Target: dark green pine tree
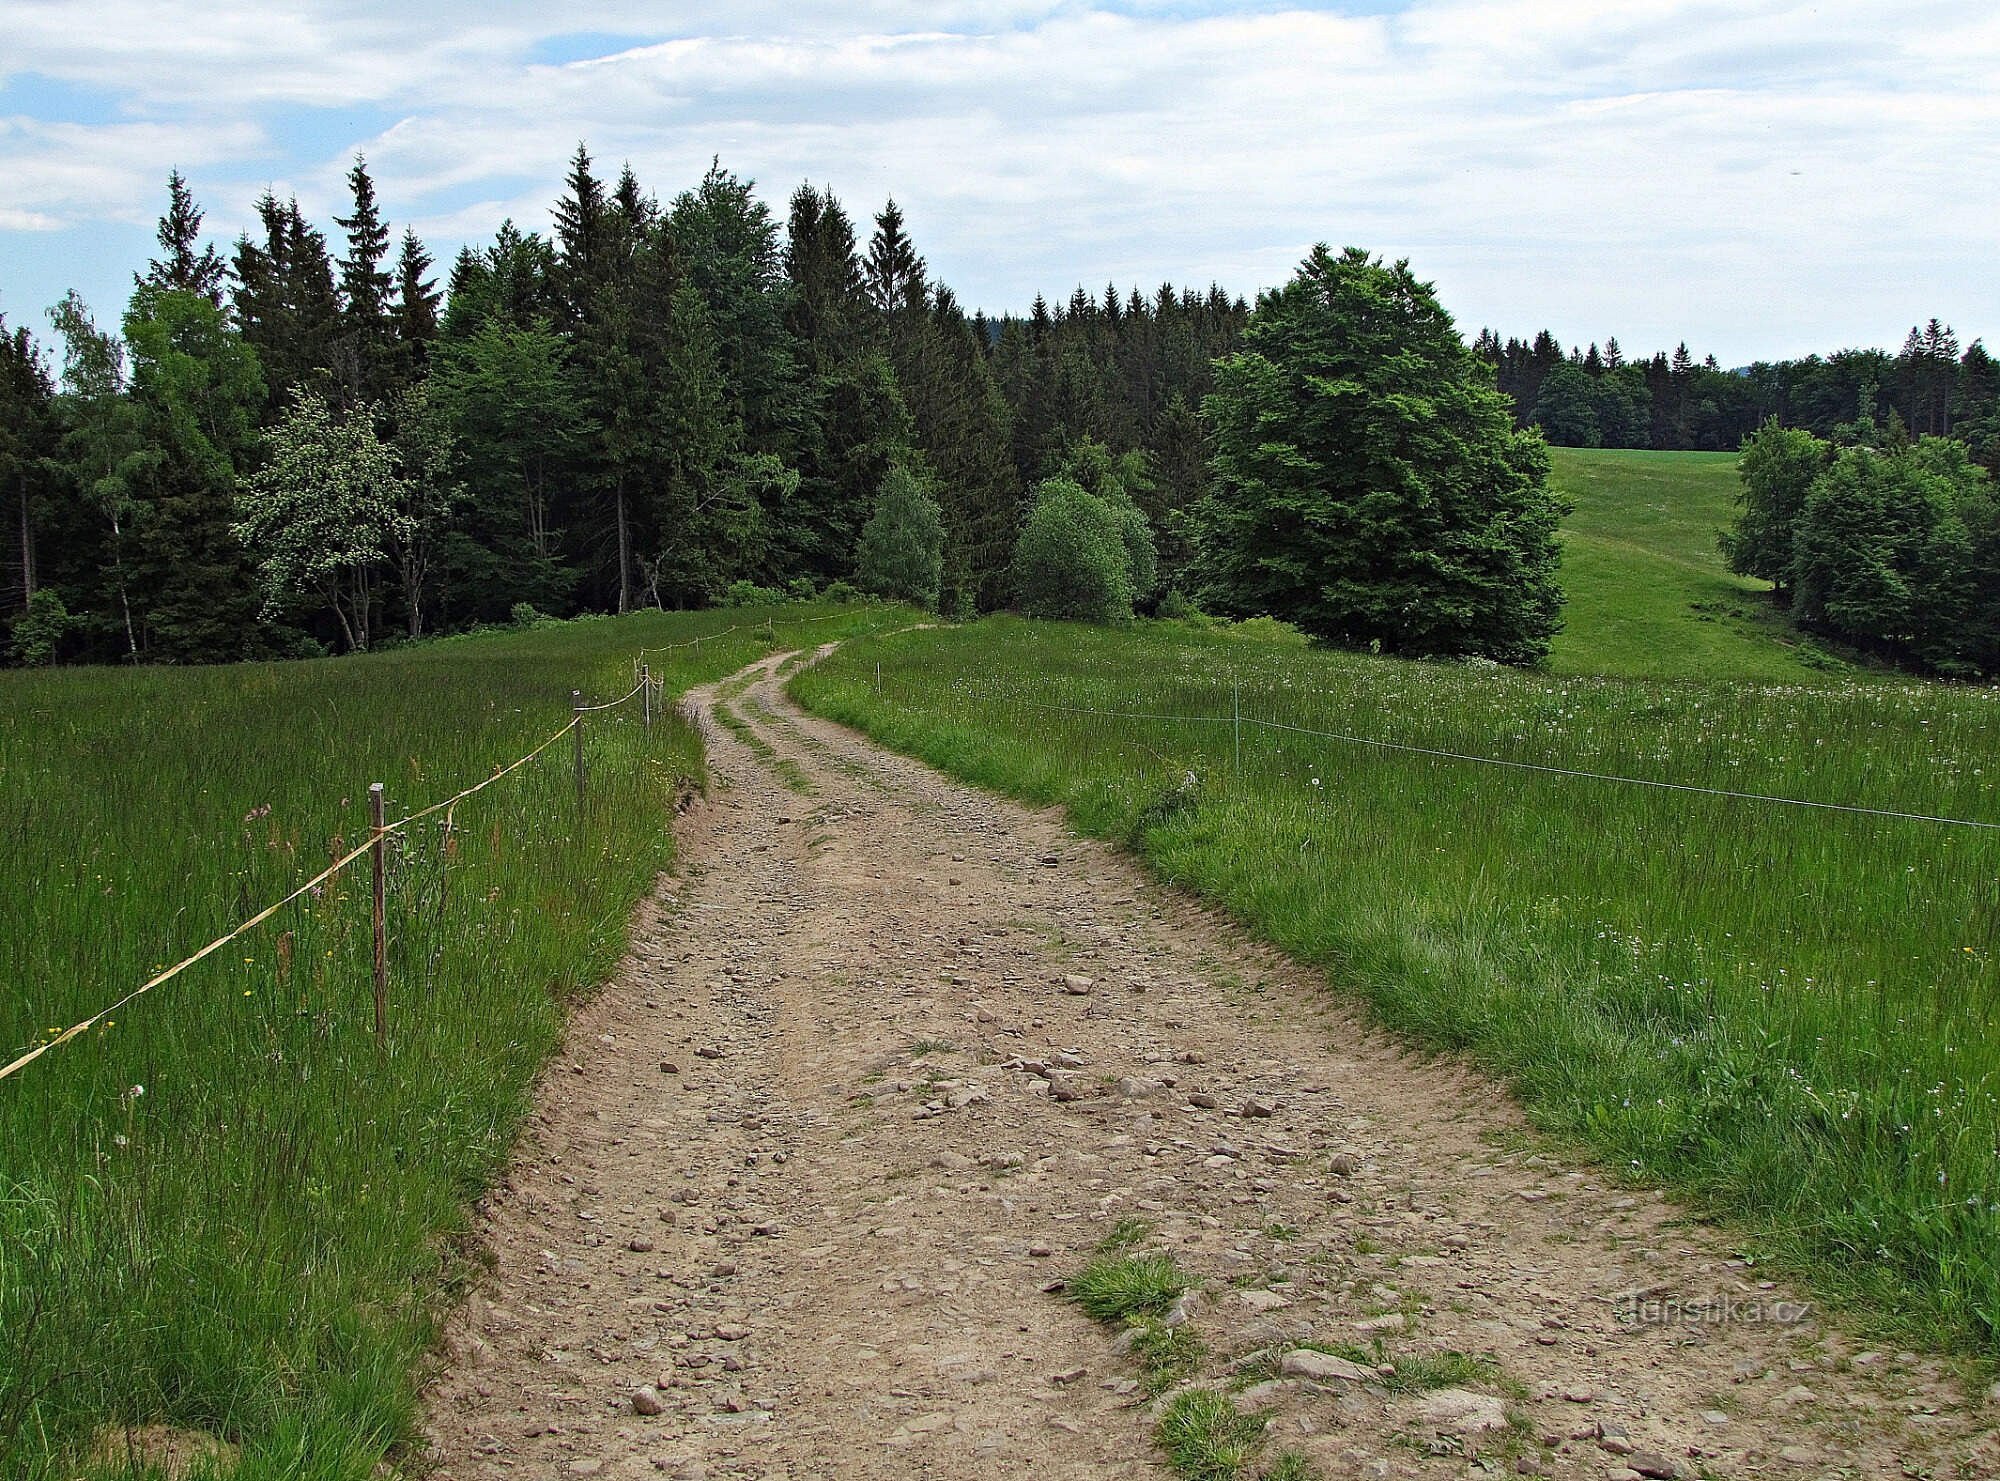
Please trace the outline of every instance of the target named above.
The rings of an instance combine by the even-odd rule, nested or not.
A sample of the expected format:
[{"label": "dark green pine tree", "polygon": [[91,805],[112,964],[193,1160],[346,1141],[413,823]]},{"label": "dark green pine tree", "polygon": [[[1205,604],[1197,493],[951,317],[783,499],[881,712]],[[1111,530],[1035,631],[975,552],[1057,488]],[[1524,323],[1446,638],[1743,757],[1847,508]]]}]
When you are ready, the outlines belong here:
[{"label": "dark green pine tree", "polygon": [[628,163],[607,201],[596,255],[595,280],[574,333],[580,349],[580,383],[598,429],[585,473],[595,494],[588,521],[578,527],[578,557],[586,569],[586,600],[625,612],[637,604],[642,576],[642,554],[655,546],[648,485],[656,479],[660,445],[659,413],[664,357],[662,328],[670,314],[677,272],[672,242],[661,228],[656,203],[644,193]]},{"label": "dark green pine tree", "polygon": [[588,153],[579,146],[557,211],[556,277],[562,304],[560,316],[576,349],[577,385],[595,431],[580,448],[575,477],[586,496],[569,530],[569,560],[582,573],[581,603],[630,611],[639,597],[642,553],[654,544],[647,485],[655,479],[660,437],[658,409],[663,361],[658,330],[669,315],[677,269],[672,241],[662,240],[658,208],[627,163],[608,195],[596,177]]},{"label": "dark green pine tree", "polygon": [[939,291],[933,311],[909,321],[893,338],[896,377],[911,412],[918,447],[937,476],[946,529],[939,609],[954,614],[998,608],[1008,599],[1007,570],[1021,518],[1021,488],[1012,459],[1008,409],[967,321],[948,291]]},{"label": "dark green pine tree", "polygon": [[1991,472],[2000,471],[2000,365],[1979,340],[1973,340],[1961,357],[1953,393],[1952,411],[1954,434],[1967,442],[1975,459]]},{"label": "dark green pine tree", "polygon": [[905,229],[903,213],[892,197],[877,217],[863,274],[867,292],[876,309],[884,315],[909,314],[923,309],[928,287],[926,263],[915,251]]},{"label": "dark green pine tree", "polygon": [[536,233],[522,234],[511,219],[503,221],[491,246],[483,249],[464,248],[455,260],[440,333],[446,340],[467,338],[492,319],[522,330],[555,319],[561,307],[556,283],[558,268],[553,248]]},{"label": "dark green pine tree", "polygon": [[1029,324],[1033,344],[1039,346],[1049,337],[1053,327],[1053,322],[1047,302],[1044,296],[1038,293],[1033,301]]},{"label": "dark green pine tree", "polygon": [[628,161],[621,169],[620,178],[612,193],[611,207],[616,247],[621,256],[627,258],[638,250],[658,220],[659,213],[656,201],[643,191]]},{"label": "dark green pine tree", "polygon": [[869,330],[873,311],[863,281],[853,224],[839,201],[829,192],[801,184],[791,198],[784,263],[791,290],[786,321],[810,369],[821,374],[849,359]]},{"label": "dark green pine tree", "polygon": [[1207,448],[1198,413],[1187,398],[1176,390],[1161,413],[1150,436],[1155,474],[1150,499],[1140,500],[1155,530],[1159,563],[1159,582],[1162,592],[1179,589],[1186,593],[1189,569],[1194,559],[1192,514],[1208,489]]},{"label": "dark green pine tree", "polygon": [[777,225],[767,205],[754,196],[753,184],[712,163],[699,185],[675,198],[669,220],[682,270],[703,299],[732,416],[741,424],[748,453],[770,453],[795,462],[808,415],[808,401],[797,365],[796,347],[786,324],[790,292]]},{"label": "dark green pine tree", "polygon": [[1077,441],[1090,438],[1114,445],[1123,440],[1115,437],[1107,400],[1113,387],[1093,357],[1085,333],[1066,333],[1059,338],[1054,353],[1047,358],[1036,394],[1042,431],[1040,443],[1026,449],[1035,479],[1051,476],[1064,450]]},{"label": "dark green pine tree", "polygon": [[24,327],[9,332],[0,316],[0,509],[7,516],[0,530],[0,549],[13,537],[7,576],[0,579],[0,597],[7,611],[26,610],[38,588],[37,542],[39,529],[46,520],[52,459],[57,451],[53,401],[54,388],[33,341]]},{"label": "dark green pine tree", "polygon": [[398,380],[405,386],[420,380],[428,363],[430,347],[440,331],[439,312],[442,297],[432,276],[433,261],[413,229],[405,230],[397,262],[395,299],[392,320],[399,363]]},{"label": "dark green pine tree", "polygon": [[386,399],[396,388],[397,361],[393,295],[395,280],[385,267],[392,233],[381,217],[375,187],[363,156],[357,154],[347,177],[353,203],[350,215],[334,218],[346,234],[347,244],[340,265],[343,329],[336,364],[339,400],[352,408]]},{"label": "dark green pine tree", "polygon": [[832,193],[801,185],[792,197],[784,259],[791,292],[786,321],[810,375],[811,405],[799,447],[800,484],[774,537],[772,558],[782,569],[827,581],[852,575],[860,526],[868,519],[889,466],[912,446],[913,429],[891,365],[880,347],[879,318],[864,288],[853,223]]},{"label": "dark green pine tree", "polygon": [[295,199],[281,205],[268,191],[257,205],[264,241],[240,238],[235,251],[233,305],[236,322],[243,337],[257,351],[267,393],[266,419],[275,416],[296,385],[315,385],[327,390],[344,326],[333,268],[324,237],[303,219]]},{"label": "dark green pine tree", "polygon": [[612,209],[602,182],[596,177],[587,147],[579,142],[565,179],[565,192],[554,208],[555,242],[557,250],[557,284],[561,309],[559,323],[568,328],[587,321],[593,311],[593,301],[611,275]]},{"label": "dark green pine tree", "polygon": [[159,220],[157,238],[165,256],[151,260],[145,275],[135,275],[135,283],[198,294],[220,308],[227,269],[212,245],[201,242],[200,236],[204,215],[177,167],[170,172],[168,210]]},{"label": "dark green pine tree", "polygon": [[1021,486],[1012,455],[1012,422],[1008,406],[995,381],[986,346],[976,342],[971,324],[948,289],[929,285],[925,265],[906,233],[901,212],[892,199],[877,217],[863,276],[870,298],[884,316],[894,376],[913,420],[916,446],[937,476],[946,529],[939,606],[951,614],[993,609],[1006,601],[1008,564],[1021,513]]},{"label": "dark green pine tree", "polygon": [[717,599],[739,568],[744,547],[756,543],[755,511],[744,509],[730,497],[728,474],[743,445],[741,428],[729,411],[723,374],[715,350],[715,335],[701,294],[691,281],[683,281],[673,297],[663,350],[659,477],[654,489],[653,523],[659,543],[645,565],[649,592],[656,604],[678,608],[706,605]]},{"label": "dark green pine tree", "polygon": [[554,207],[556,323],[573,345],[577,389],[596,433],[579,445],[575,478],[585,495],[566,531],[566,560],[583,578],[578,598],[585,605],[630,610],[635,589],[631,510],[634,469],[642,465],[651,446],[651,409],[644,364],[635,351],[632,306],[627,289],[637,224],[627,216],[644,213],[643,195],[628,167],[621,177],[622,202],[606,190],[586,147],[580,142],[572,156],[563,194]]}]

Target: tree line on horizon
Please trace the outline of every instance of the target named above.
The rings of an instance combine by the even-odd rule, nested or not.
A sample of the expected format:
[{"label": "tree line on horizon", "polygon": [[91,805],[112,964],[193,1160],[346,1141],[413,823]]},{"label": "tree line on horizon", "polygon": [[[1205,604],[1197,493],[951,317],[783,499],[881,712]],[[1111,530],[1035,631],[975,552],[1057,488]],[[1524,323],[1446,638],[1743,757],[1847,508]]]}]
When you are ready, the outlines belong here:
[{"label": "tree line on horizon", "polygon": [[1154,609],[1282,616],[1319,638],[1395,653],[1474,654],[1534,663],[1559,625],[1557,519],[1542,440],[1674,446],[1731,436],[1717,398],[1740,385],[1790,387],[1784,415],[1834,413],[1798,389],[1829,366],[1854,382],[1867,419],[1887,386],[1889,425],[1985,427],[1977,343],[1940,378],[1949,330],[1917,343],[1931,380],[1874,351],[1790,364],[1777,379],[1732,376],[1681,351],[1634,366],[1618,353],[1462,335],[1409,265],[1316,248],[1292,281],[1248,304],[1218,287],[1083,290],[1017,315],[969,314],[927,268],[893,199],[862,230],[831,191],[800,185],[783,219],[721,164],[663,204],[626,169],[609,181],[580,144],[545,236],[504,221],[491,242],[461,250],[444,282],[414,231],[394,237],[360,156],[331,236],[269,192],[226,258],[202,237],[203,212],[176,170],[151,260],[115,328],[102,328],[74,291],[49,311],[54,357],[22,326],[0,332],[0,604],[14,661],[205,662],[350,651],[518,619],[867,589],[961,615],[1002,608],[1102,620]]},{"label": "tree line on horizon", "polygon": [[1962,348],[1953,328],[1933,318],[1910,329],[1898,353],[1863,347],[1724,370],[1712,354],[1697,362],[1685,342],[1646,358],[1628,360],[1616,337],[1566,350],[1551,332],[1502,341],[1491,329],[1481,329],[1473,348],[1494,370],[1497,385],[1513,398],[1517,425],[1537,427],[1556,446],[1736,452],[1756,430],[1772,419],[1830,440],[1841,426],[1879,422],[1886,435],[1949,436],[1965,443],[1977,463],[2000,472],[2000,366],[1978,338]]}]

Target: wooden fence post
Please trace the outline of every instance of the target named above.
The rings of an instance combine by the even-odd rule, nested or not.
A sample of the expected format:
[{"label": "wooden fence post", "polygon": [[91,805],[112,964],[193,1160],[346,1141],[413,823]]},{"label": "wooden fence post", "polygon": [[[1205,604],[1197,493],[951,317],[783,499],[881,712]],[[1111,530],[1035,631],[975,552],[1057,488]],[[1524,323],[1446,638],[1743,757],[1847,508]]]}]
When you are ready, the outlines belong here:
[{"label": "wooden fence post", "polygon": [[370,785],[369,800],[372,830],[372,915],[373,939],[374,1030],[378,1049],[384,1045],[386,1036],[386,1007],[388,982],[386,938],[385,881],[385,808],[384,785],[378,782]]},{"label": "wooden fence post", "polygon": [[652,692],[649,665],[641,662],[639,680],[642,693],[642,706],[645,730],[650,737],[653,726]]},{"label": "wooden fence post", "polygon": [[575,785],[579,810],[584,804],[586,792],[586,775],[583,732],[584,717],[581,690],[572,690],[573,736]]}]

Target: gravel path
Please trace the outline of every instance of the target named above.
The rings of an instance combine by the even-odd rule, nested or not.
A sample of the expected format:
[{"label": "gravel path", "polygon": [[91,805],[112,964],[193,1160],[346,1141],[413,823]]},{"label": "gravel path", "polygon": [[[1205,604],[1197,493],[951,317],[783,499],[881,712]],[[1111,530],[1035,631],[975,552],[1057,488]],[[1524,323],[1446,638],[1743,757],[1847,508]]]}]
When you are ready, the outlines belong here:
[{"label": "gravel path", "polygon": [[[1202,1286],[1181,1313],[1208,1351],[1199,1377],[1271,1416],[1264,1462],[1296,1449],[1326,1478],[1536,1473],[1570,1477],[1995,1475],[2000,1457],[1984,1408],[1927,1359],[1862,1348],[1814,1319],[1669,1205],[1539,1151],[1500,1092],[1459,1065],[1415,1059],[1363,1024],[1312,976],[1048,816],[967,788],[791,706],[773,659],[688,699],[708,730],[714,795],[681,820],[683,869],[641,910],[633,951],[549,1071],[512,1175],[480,1213],[493,1270],[453,1325],[430,1397],[428,1439],[437,1477],[1115,1478],[1163,1475],[1138,1359],[1048,1287],[1079,1269],[1120,1220],[1145,1220],[1142,1250],[1167,1250]],[[1346,1364],[1296,1355],[1306,1343],[1349,1350]]]}]

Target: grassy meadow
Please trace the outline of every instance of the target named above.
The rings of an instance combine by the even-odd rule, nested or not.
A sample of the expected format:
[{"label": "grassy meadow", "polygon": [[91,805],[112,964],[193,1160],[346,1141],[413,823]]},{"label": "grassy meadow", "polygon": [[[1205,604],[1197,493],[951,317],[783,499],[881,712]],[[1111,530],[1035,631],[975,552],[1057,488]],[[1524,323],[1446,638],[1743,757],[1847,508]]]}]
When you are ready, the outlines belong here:
[{"label": "grassy meadow", "polygon": [[1574,506],[1562,529],[1565,627],[1556,640],[1550,666],[1556,673],[1673,679],[1692,678],[1788,682],[1842,670],[1846,665],[1791,631],[1785,616],[1768,601],[1768,584],[1730,573],[1717,548],[1717,532],[1734,522],[1739,485],[1735,454],[1551,448],[1552,483]]},{"label": "grassy meadow", "polygon": [[[390,869],[390,1034],[379,1054],[372,1033],[368,861],[0,1085],[0,1475],[26,1480],[83,1475],[94,1450],[124,1476],[123,1427],[159,1424],[215,1436],[241,1450],[240,1478],[368,1478],[414,1419],[413,1371],[459,1276],[467,1206],[501,1169],[536,1072],[559,1038],[565,1009],[621,955],[630,910],[671,856],[670,805],[701,776],[698,737],[672,716],[646,734],[638,701],[586,718],[587,803],[576,806],[570,738],[456,808],[449,838],[439,814],[395,842]],[[892,620],[886,609],[788,608],[589,620],[459,638],[361,658],[201,669],[0,672],[0,961],[0,1062],[90,1014],[298,885],[365,836],[367,784],[385,782],[391,819],[454,793],[544,741],[567,721],[571,688],[598,703],[630,690],[639,647],[710,637],[648,658],[670,694],[737,669],[778,643],[810,643]]]},{"label": "grassy meadow", "polygon": [[1924,1344],[2000,1353],[2000,984],[2000,831],[1844,813],[1481,765],[1313,736],[1308,730],[1738,792],[1762,792],[2000,824],[2000,692],[1908,683],[1659,682],[1402,662],[1311,649],[1270,622],[1215,629],[1166,622],[1098,629],[1004,619],[856,642],[792,681],[803,703],[961,776],[1038,804],[1062,803],[1083,832],[1133,843],[1161,876],[1212,898],[1422,1043],[1469,1054],[1512,1085],[1541,1126],[1579,1139],[1631,1179],[1668,1185],[1736,1221],[1745,1248]]}]

